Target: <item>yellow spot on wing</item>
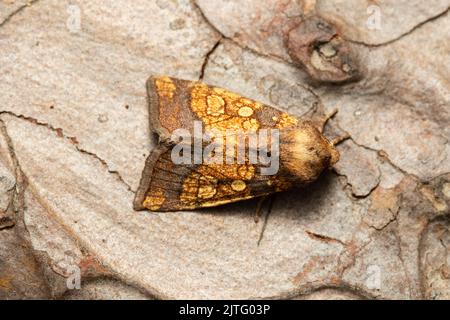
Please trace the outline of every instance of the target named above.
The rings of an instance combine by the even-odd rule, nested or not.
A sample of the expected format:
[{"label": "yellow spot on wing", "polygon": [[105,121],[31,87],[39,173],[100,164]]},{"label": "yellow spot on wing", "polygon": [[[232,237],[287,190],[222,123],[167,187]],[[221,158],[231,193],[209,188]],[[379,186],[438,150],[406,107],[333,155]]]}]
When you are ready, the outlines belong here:
[{"label": "yellow spot on wing", "polygon": [[214,116],[218,116],[222,114],[224,114],[225,110],[224,111],[225,103],[224,99],[217,95],[209,95],[207,98],[207,103],[208,107],[207,110],[207,114]]},{"label": "yellow spot on wing", "polygon": [[246,183],[242,180],[234,180],[231,185],[231,187],[234,191],[238,192],[242,191],[246,189]]},{"label": "yellow spot on wing", "polygon": [[216,187],[210,184],[199,186],[198,193],[199,198],[206,199],[212,198],[217,192]]},{"label": "yellow spot on wing", "polygon": [[211,198],[215,196],[217,192],[217,179],[211,176],[205,176],[195,172],[188,176],[185,180],[183,184],[183,188],[182,193],[180,196],[180,201],[184,204],[191,204],[195,203],[199,199],[207,199]]},{"label": "yellow spot on wing", "polygon": [[247,131],[255,131],[259,129],[259,124],[257,120],[255,119],[247,119],[249,120],[245,120],[242,124],[243,129],[245,129]]},{"label": "yellow spot on wing", "polygon": [[242,117],[250,117],[253,113],[253,109],[248,106],[245,106],[241,107],[238,111],[238,115]]},{"label": "yellow spot on wing", "polygon": [[286,113],[282,113],[279,118],[276,126],[281,129],[289,126],[293,126],[297,125],[298,121],[298,119]]},{"label": "yellow spot on wing", "polygon": [[238,174],[245,180],[250,180],[254,177],[255,171],[255,169],[253,165],[242,165],[238,167]]},{"label": "yellow spot on wing", "polygon": [[259,129],[259,122],[255,119],[251,117],[255,111],[262,108],[263,104],[251,100],[221,88],[210,87],[202,83],[197,83],[192,87],[191,94],[191,110],[202,120],[205,125],[205,130],[209,132],[215,130],[225,136],[227,131],[255,131]]},{"label": "yellow spot on wing", "polygon": [[176,88],[176,87],[172,80],[168,77],[158,77],[160,78],[156,78],[155,83],[157,89],[158,95],[162,98],[167,98],[172,99],[174,95]]},{"label": "yellow spot on wing", "polygon": [[151,210],[158,210],[164,202],[165,201],[165,197],[163,191],[161,190],[157,190],[150,195],[146,197],[146,199],[144,201],[143,206],[150,209]]}]

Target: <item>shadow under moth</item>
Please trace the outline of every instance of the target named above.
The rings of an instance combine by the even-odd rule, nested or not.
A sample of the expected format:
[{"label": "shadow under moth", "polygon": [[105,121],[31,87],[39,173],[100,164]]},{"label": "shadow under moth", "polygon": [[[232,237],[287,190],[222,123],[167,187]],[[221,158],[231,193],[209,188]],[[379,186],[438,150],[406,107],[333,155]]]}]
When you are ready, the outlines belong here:
[{"label": "shadow under moth", "polygon": [[[322,127],[313,121],[303,120],[269,106],[224,89],[210,86],[200,82],[183,80],[162,76],[151,76],[147,82],[147,88],[151,129],[160,136],[159,146],[153,150],[147,159],[138,190],[134,202],[134,210],[169,211],[177,211],[216,206],[256,197],[260,197],[310,183],[318,178],[322,171],[334,165],[339,159],[339,152],[334,148],[335,143],[327,140],[322,134],[323,126],[328,118],[323,119]],[[272,171],[267,174],[268,169],[272,164],[269,160],[277,162]],[[174,161],[174,156],[180,159],[185,161]]]}]

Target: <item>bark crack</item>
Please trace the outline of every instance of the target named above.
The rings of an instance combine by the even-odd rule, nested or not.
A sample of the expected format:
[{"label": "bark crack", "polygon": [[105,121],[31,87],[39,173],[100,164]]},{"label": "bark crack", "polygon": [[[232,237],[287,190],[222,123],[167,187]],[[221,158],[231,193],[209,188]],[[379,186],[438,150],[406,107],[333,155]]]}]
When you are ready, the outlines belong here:
[{"label": "bark crack", "polygon": [[317,233],[307,230],[305,230],[306,234],[311,238],[325,243],[336,243],[341,245],[345,247],[345,246],[349,245],[343,241],[339,239],[335,238],[325,235]]},{"label": "bark crack", "polygon": [[[411,299],[411,297],[413,293],[412,282],[411,277],[405,263],[403,255],[403,250],[402,246],[400,233],[398,221],[397,222],[397,227],[394,233],[396,239],[398,254],[398,258],[399,258],[402,265],[403,271],[408,282],[409,295]],[[419,271],[419,278],[420,276],[420,268]],[[424,293],[420,290],[422,295]],[[418,257],[420,256],[418,252]],[[420,283],[420,278],[419,281]]]},{"label": "bark crack", "polygon": [[406,176],[411,176],[416,179],[420,181],[420,178],[414,174],[409,172],[404,169],[403,169],[397,165],[390,159],[389,154],[382,149],[376,149],[365,145],[357,141],[351,136],[350,135],[349,139],[358,146],[370,151],[375,152],[380,157],[385,160],[393,167],[397,170],[404,174]]},{"label": "bark crack", "polygon": [[361,45],[372,48],[376,48],[385,46],[393,43],[411,34],[425,25],[440,18],[444,16],[449,12],[450,8],[448,6],[445,10],[417,24],[409,30],[398,36],[392,39],[382,43],[376,44],[372,44],[361,41],[349,39],[344,37],[345,40],[351,43]]},{"label": "bark crack", "polygon": [[218,40],[206,54],[203,62],[201,68],[200,73],[199,80],[203,80],[205,74],[206,68],[208,64],[210,57],[216,50],[219,46],[223,38],[222,34]]},{"label": "bark crack", "polygon": [[336,168],[332,167],[331,171],[339,177],[341,177],[345,179],[345,183],[344,187],[347,194],[350,200],[359,199],[364,199],[370,196],[373,191],[380,185],[381,181],[381,173],[378,175],[376,184],[365,194],[357,195],[353,190],[353,185],[349,180],[347,175],[342,173],[339,173]]},{"label": "bark crack", "polygon": [[1,22],[0,23],[0,28],[2,27],[11,20],[11,18],[22,11],[26,8],[29,7],[35,3],[39,1],[40,0],[30,0],[26,2],[28,3],[22,5],[15,10],[11,13]]},{"label": "bark crack", "polygon": [[398,215],[401,209],[401,207],[400,207],[394,212],[390,209],[388,209],[392,214],[393,215],[391,219],[388,220],[385,224],[380,227],[377,227],[373,225],[369,224],[367,224],[368,227],[373,229],[377,231],[382,231],[388,227],[392,223],[397,221]]},{"label": "bark crack", "polygon": [[46,296],[51,297],[51,292],[50,285],[47,278],[45,277],[45,273],[42,265],[33,247],[28,227],[25,222],[25,194],[28,184],[26,177],[22,170],[10,136],[8,134],[6,125],[0,117],[0,134],[4,136],[12,163],[16,182],[15,181],[14,193],[11,202],[8,206],[11,206],[11,210],[13,210],[13,226],[15,235],[19,241],[15,244],[29,252],[40,269],[35,272],[39,272],[43,280],[43,284],[45,287]]},{"label": "bark crack", "polygon": [[233,41],[233,40],[229,38],[225,35],[218,29],[215,26],[206,16],[201,8],[197,3],[196,0],[191,0],[193,6],[195,10],[199,13],[201,17],[205,22],[205,23],[209,25],[209,27],[217,33],[223,38]]},{"label": "bark crack", "polygon": [[195,0],[191,0],[194,8],[196,9],[204,21],[209,25],[211,29],[218,33],[221,37],[221,38],[229,41],[243,50],[247,50],[252,53],[260,57],[277,61],[291,67],[299,68],[295,64],[279,56],[271,54],[265,54],[255,49],[251,48],[246,45],[240,43],[231,37],[229,37],[222,33],[206,16],[201,8]]},{"label": "bark crack", "polygon": [[[343,281],[338,284],[326,284],[321,281],[313,281],[309,285],[298,288],[291,292],[285,292],[279,295],[268,297],[270,298],[265,297],[262,299],[282,300],[304,297],[315,293],[324,290],[334,290],[341,291],[345,293],[349,293],[354,295],[362,299],[377,299],[377,296],[374,295],[366,290],[366,289],[356,285],[352,285]],[[260,297],[250,298],[253,299],[261,299]]]},{"label": "bark crack", "polygon": [[341,262],[344,255],[344,254],[348,253],[350,254],[350,258],[348,263],[342,265],[340,264],[338,265],[342,268],[336,272],[341,280],[342,279],[346,271],[355,265],[357,259],[359,254],[370,244],[372,243],[373,239],[372,237],[369,237],[369,240],[361,245],[355,249],[354,249],[352,244],[354,243],[354,234],[352,240],[350,240],[349,244],[346,245],[346,250],[338,256],[338,261]]},{"label": "bark crack", "polygon": [[105,166],[108,172],[116,176],[118,180],[124,184],[130,192],[135,192],[127,182],[126,182],[118,171],[110,169],[110,168],[106,160],[103,159],[96,154],[82,148],[78,145],[78,141],[75,136],[71,136],[65,135],[62,128],[57,128],[48,123],[42,122],[32,117],[26,116],[22,114],[16,114],[10,111],[1,111],[0,115],[6,114],[16,118],[24,120],[33,124],[47,128],[51,131],[55,132],[58,137],[63,138],[69,141],[79,152],[93,157],[97,160],[104,166]]},{"label": "bark crack", "polygon": [[23,195],[24,197],[24,176],[22,171],[17,157],[14,148],[12,141],[9,135],[5,124],[1,118],[0,120],[0,132],[3,136],[6,142],[13,167],[15,180],[14,193],[12,197],[11,201],[8,207],[14,211],[14,222],[16,222],[19,217],[20,212],[24,207]]},{"label": "bark crack", "polygon": [[[255,54],[266,58],[273,59],[291,66],[298,67],[290,61],[289,61],[282,57],[270,54],[265,54],[238,42],[234,39],[225,35],[208,19],[201,8],[197,3],[196,0],[192,0],[193,5],[203,19],[210,27],[212,29],[222,36],[222,38],[226,39],[243,49],[248,50]],[[446,15],[450,11],[450,7],[447,7],[445,10],[417,24],[406,32],[395,38],[385,42],[378,44],[372,44],[361,41],[350,39],[342,35],[343,39],[351,43],[368,47],[375,48],[389,45],[411,34],[425,25],[442,17]]]}]

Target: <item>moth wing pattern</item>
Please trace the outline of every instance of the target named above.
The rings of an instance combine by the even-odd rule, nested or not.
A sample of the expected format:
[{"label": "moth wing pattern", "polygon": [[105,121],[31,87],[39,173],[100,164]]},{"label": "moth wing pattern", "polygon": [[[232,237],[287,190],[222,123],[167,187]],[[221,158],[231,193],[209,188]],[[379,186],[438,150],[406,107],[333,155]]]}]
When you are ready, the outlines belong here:
[{"label": "moth wing pattern", "polygon": [[171,147],[162,145],[151,153],[147,160],[140,186],[135,197],[134,210],[169,211],[177,211],[216,206],[261,196],[288,189],[292,186],[288,180],[283,180],[275,176],[260,175],[258,165],[246,164],[174,164],[171,159]]},{"label": "moth wing pattern", "polygon": [[294,127],[298,124],[299,120],[285,112],[232,92],[225,89],[207,85],[201,82],[177,79],[165,76],[151,76],[147,82],[147,89],[151,128],[160,136],[160,140],[165,141],[170,140],[171,134],[177,129],[186,129],[192,134],[195,120],[202,121],[205,131],[215,130],[225,135],[226,131],[250,132],[265,128],[276,128],[280,129]]},{"label": "moth wing pattern", "polygon": [[175,129],[184,129],[193,134],[195,121],[202,121],[204,131],[217,131],[225,136],[232,130],[245,136],[263,129],[279,129],[281,133],[302,126],[304,122],[280,110],[224,89],[207,85],[201,82],[183,80],[162,76],[149,77],[147,86],[151,128],[159,135],[162,142],[148,157],[134,203],[135,210],[168,211],[190,210],[198,208],[215,206],[266,195],[272,193],[286,190],[292,187],[292,176],[282,170],[274,175],[262,175],[260,164],[252,164],[247,157],[244,163],[200,164],[174,164],[171,158],[173,143],[171,136]]}]

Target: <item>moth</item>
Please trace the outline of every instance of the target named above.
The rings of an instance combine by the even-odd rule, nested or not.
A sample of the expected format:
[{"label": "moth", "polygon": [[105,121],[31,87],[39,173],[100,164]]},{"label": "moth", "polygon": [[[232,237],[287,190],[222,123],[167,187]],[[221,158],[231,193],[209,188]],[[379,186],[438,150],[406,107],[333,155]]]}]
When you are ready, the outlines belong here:
[{"label": "moth", "polygon": [[[324,170],[334,165],[339,159],[339,154],[335,147],[335,142],[327,140],[322,133],[322,129],[314,122],[300,119],[272,107],[224,89],[207,85],[201,82],[183,80],[164,76],[151,76],[147,82],[150,123],[152,130],[159,135],[160,143],[147,158],[140,183],[134,202],[134,210],[169,211],[179,211],[216,206],[257,197],[261,197],[310,183],[318,178]],[[206,132],[214,132],[212,138],[224,137],[207,155],[215,155],[219,149],[219,158],[225,161],[204,161],[205,153],[195,151],[193,146],[205,151],[209,146],[198,137],[198,126],[199,122]],[[277,166],[268,174],[269,163],[256,161],[263,152],[257,148],[264,148],[266,159],[278,160]],[[258,139],[262,131],[278,133],[274,135],[267,134],[265,139]],[[183,162],[174,161],[174,156],[181,155],[184,160],[192,160]],[[182,133],[174,138],[176,132]],[[231,146],[223,142],[230,142]]]}]

